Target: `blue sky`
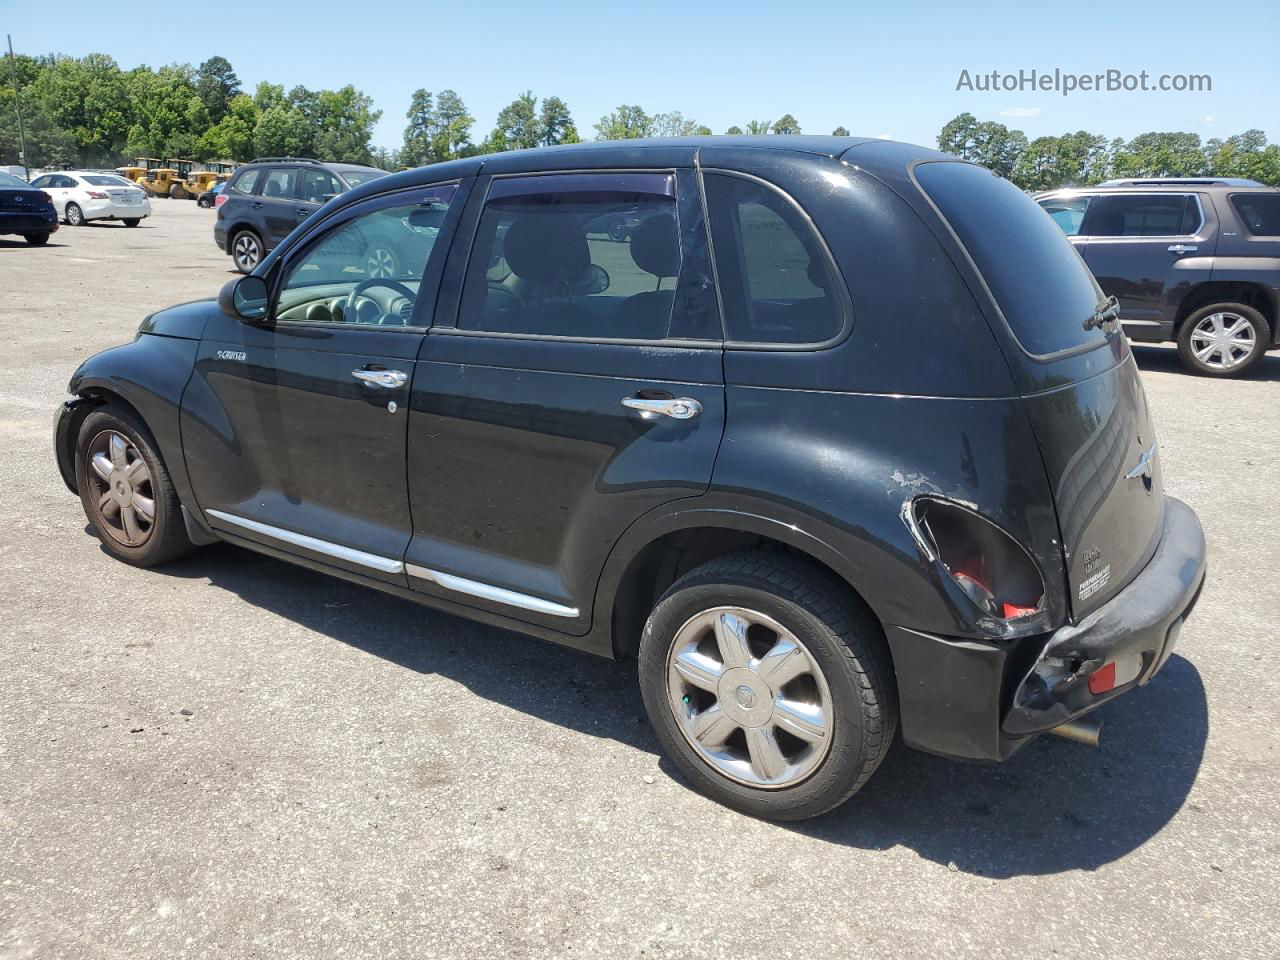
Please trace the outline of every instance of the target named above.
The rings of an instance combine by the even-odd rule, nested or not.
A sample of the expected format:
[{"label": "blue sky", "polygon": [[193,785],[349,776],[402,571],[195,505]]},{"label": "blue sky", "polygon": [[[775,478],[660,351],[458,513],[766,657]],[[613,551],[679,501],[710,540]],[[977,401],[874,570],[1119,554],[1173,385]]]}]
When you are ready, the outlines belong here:
[{"label": "blue sky", "polygon": [[[840,124],[859,134],[932,144],[941,125],[963,110],[1022,129],[1031,137],[1081,129],[1124,138],[1149,130],[1188,130],[1209,138],[1258,127],[1280,141],[1280,60],[1271,49],[1280,35],[1280,2],[1251,0],[1216,8],[1201,3],[1078,4],[1050,9],[1026,2],[917,3],[725,0],[662,4],[569,1],[547,4],[501,0],[467,4],[309,0],[300,3],[214,4],[213,27],[192,27],[180,4],[160,20],[142,7],[73,0],[0,0],[0,22],[19,52],[109,53],[124,67],[202,60],[215,53],[229,58],[247,90],[261,80],[320,88],[354,84],[372,96],[383,115],[374,142],[398,146],[412,89],[456,89],[477,119],[474,138],[483,139],[500,108],[525,89],[566,99],[584,138],[594,135],[592,123],[620,103],[637,103],[650,112],[677,110],[715,129],[793,113],[805,133],[827,133]],[[1056,68],[1080,74],[1106,70],[1213,76],[1211,93],[957,92],[959,74]]]}]

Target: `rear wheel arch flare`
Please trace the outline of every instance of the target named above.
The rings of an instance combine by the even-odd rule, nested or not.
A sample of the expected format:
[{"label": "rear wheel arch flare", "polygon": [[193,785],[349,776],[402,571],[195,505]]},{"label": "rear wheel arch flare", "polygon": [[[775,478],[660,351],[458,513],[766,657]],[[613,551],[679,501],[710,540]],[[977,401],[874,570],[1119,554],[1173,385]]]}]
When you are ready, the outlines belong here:
[{"label": "rear wheel arch flare", "polygon": [[[657,601],[672,583],[694,568],[714,559],[753,552],[777,557],[790,565],[804,568],[844,594],[879,624],[880,620],[857,587],[821,557],[767,534],[744,529],[740,526],[699,525],[679,528],[653,537],[629,558],[611,597],[606,597],[611,624],[613,654],[616,659],[625,660],[636,655],[645,622]],[[891,653],[886,643],[885,654],[892,664]]]}]

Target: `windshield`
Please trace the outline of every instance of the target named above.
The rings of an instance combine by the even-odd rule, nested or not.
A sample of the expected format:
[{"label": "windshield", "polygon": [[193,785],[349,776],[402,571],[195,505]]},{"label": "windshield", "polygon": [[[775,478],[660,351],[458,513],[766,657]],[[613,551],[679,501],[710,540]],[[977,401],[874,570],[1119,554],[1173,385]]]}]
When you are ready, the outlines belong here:
[{"label": "windshield", "polygon": [[1096,313],[1103,306],[1104,296],[1085,264],[1056,223],[1039,205],[1007,180],[982,167],[958,161],[926,162],[915,167],[916,179],[926,194],[932,199],[974,261],[1018,341],[1030,353],[1041,356],[1105,342],[1109,335],[1097,322]]},{"label": "windshield", "polygon": [[30,186],[27,182],[15,176],[4,172],[0,172],[0,186],[16,186],[25,187]]},{"label": "windshield", "polygon": [[351,187],[355,187],[383,176],[388,175],[386,171],[372,169],[362,170],[341,170],[340,172],[342,177]]}]

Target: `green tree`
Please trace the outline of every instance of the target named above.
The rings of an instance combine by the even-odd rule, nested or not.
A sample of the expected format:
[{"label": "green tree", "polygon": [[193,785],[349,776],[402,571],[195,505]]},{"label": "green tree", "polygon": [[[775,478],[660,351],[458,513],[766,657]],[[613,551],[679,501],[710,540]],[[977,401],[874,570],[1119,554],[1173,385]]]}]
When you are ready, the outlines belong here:
[{"label": "green tree", "polygon": [[112,58],[104,54],[92,53],[82,58],[52,57],[45,61],[29,89],[33,100],[49,121],[70,135],[80,162],[88,165],[119,154],[124,148],[128,137],[133,110],[124,75]]},{"label": "green tree", "polygon": [[436,157],[442,160],[453,159],[461,156],[470,145],[471,128],[474,122],[460,96],[451,89],[445,89],[438,95],[436,111],[436,129],[433,139]]},{"label": "green tree", "polygon": [[256,156],[306,156],[311,153],[314,131],[301,111],[285,104],[277,104],[268,107],[260,112],[253,131],[253,151]]},{"label": "green tree", "polygon": [[199,160],[232,160],[242,163],[254,157],[254,133],[259,117],[259,112],[251,96],[241,93],[230,100],[226,113],[220,121],[202,134],[196,141],[195,158]]},{"label": "green tree", "polygon": [[543,99],[539,116],[542,145],[552,145],[579,142],[579,136],[566,103],[559,97],[554,96]]},{"label": "green tree", "polygon": [[154,70],[144,66],[130,71],[126,76],[126,86],[132,109],[133,121],[128,130],[127,149],[131,155],[162,158],[190,158],[195,151],[197,139],[210,125],[209,115],[196,90],[194,71],[188,65],[170,65]]},{"label": "green tree", "polygon": [[437,128],[437,116],[433,94],[422,87],[413,92],[409,109],[406,113],[406,117],[409,122],[404,131],[403,141],[400,153],[400,161],[404,166],[412,168],[428,164],[436,161],[433,142]]},{"label": "green tree", "polygon": [[229,62],[223,57],[215,55],[199,65],[196,75],[196,91],[208,114],[211,123],[216,124],[227,114],[231,102],[240,92],[239,80]]},{"label": "green tree", "polygon": [[621,105],[614,111],[600,119],[594,126],[597,132],[596,140],[613,140],[642,138],[652,136],[654,120],[638,105]]},{"label": "green tree", "polygon": [[1012,176],[1022,154],[1027,147],[1027,138],[1022,131],[1009,129],[1003,124],[992,121],[979,122],[972,114],[966,112],[955,117],[944,126],[938,137],[938,150],[985,166],[1008,178]]},{"label": "green tree", "polygon": [[1113,170],[1118,177],[1180,177],[1195,176],[1204,172],[1206,162],[1199,135],[1193,133],[1173,132],[1148,132],[1140,135],[1127,142],[1116,154],[1113,160]]},{"label": "green tree", "polygon": [[832,136],[841,137],[846,137],[850,136],[850,131],[843,126],[837,126],[832,132]]},{"label": "green tree", "polygon": [[777,134],[790,135],[801,134],[801,129],[797,121],[791,114],[788,113],[772,124],[772,133]]},{"label": "green tree", "polygon": [[752,135],[763,135],[771,132],[772,124],[768,121],[753,120],[748,122],[746,129],[746,133]]},{"label": "green tree", "polygon": [[730,127],[725,131],[725,135],[743,135],[743,129],[735,125]]},{"label": "green tree", "polygon": [[541,142],[543,134],[537,111],[537,100],[528,89],[499,112],[494,131],[490,138],[494,142],[502,141],[505,149],[518,149],[535,147]]},{"label": "green tree", "polygon": [[337,90],[324,90],[316,93],[314,111],[309,118],[316,129],[313,138],[316,159],[333,162],[368,163],[372,160],[371,141],[374,128],[381,116],[382,111],[374,109],[372,98],[349,84]]},{"label": "green tree", "polygon": [[698,135],[704,130],[710,133],[709,129],[690,118],[686,117],[678,111],[656,114],[651,119],[650,136],[661,137],[694,136]]}]

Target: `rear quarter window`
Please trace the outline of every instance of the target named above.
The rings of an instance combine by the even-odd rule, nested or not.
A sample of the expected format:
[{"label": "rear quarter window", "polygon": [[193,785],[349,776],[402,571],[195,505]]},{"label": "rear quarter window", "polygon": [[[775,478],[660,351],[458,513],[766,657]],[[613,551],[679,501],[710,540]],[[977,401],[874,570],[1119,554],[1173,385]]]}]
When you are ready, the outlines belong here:
[{"label": "rear quarter window", "polygon": [[1231,201],[1249,233],[1255,236],[1280,237],[1280,193],[1275,194],[1239,194],[1231,196]]},{"label": "rear quarter window", "polygon": [[263,171],[261,168],[246,170],[246,171],[229,183],[230,189],[243,194],[253,194]]},{"label": "rear quarter window", "polygon": [[1029,353],[1042,356],[1105,343],[1109,335],[1097,326],[1084,326],[1105,299],[1094,278],[1057,224],[1036,202],[1006,180],[981,167],[957,160],[920,163],[914,169],[915,178],[973,260],[1016,338]]}]

